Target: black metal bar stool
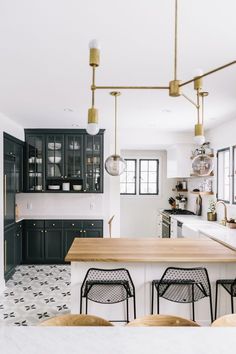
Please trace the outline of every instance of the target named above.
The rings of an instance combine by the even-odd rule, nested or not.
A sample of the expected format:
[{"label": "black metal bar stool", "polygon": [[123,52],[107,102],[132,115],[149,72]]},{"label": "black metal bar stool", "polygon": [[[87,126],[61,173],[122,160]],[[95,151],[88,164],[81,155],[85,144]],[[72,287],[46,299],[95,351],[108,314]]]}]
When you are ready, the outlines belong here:
[{"label": "black metal bar stool", "polygon": [[160,297],[162,297],[168,300],[179,303],[192,303],[192,320],[195,321],[195,312],[194,303],[202,298],[209,297],[210,307],[211,322],[213,322],[212,298],[211,293],[211,288],[208,273],[205,268],[186,268],[168,267],[165,271],[160,280],[152,280],[151,303],[151,312],[153,315],[154,295],[154,288],[156,289],[157,295],[157,314],[159,314],[160,309],[160,305],[159,301]]},{"label": "black metal bar stool", "polygon": [[88,300],[99,303],[104,304],[113,304],[121,302],[126,301],[126,321],[120,320],[112,320],[112,322],[129,322],[129,299],[133,297],[134,320],[136,317],[136,309],[135,292],[135,288],[131,277],[128,270],[124,268],[114,269],[104,269],[90,268],[87,272],[82,284],[80,292],[80,314],[82,314],[82,301],[84,297],[86,301],[86,307],[85,312],[87,315],[88,309]]},{"label": "black metal bar stool", "polygon": [[217,318],[218,292],[218,288],[220,284],[227,292],[230,295],[231,299],[231,309],[232,315],[234,312],[234,305],[233,298],[236,297],[236,278],[234,279],[221,279],[216,281],[216,288],[215,307],[215,319]]}]

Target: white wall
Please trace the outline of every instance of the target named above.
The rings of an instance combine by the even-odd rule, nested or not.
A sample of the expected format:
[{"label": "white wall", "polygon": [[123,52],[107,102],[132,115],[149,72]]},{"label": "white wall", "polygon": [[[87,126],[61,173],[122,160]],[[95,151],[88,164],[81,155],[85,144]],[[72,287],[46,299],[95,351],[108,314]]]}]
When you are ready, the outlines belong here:
[{"label": "white wall", "polygon": [[[227,147],[231,147],[236,144],[236,118],[226,122],[206,132],[206,140],[210,142],[212,147],[215,151],[215,156],[218,149],[221,149]],[[214,196],[203,196],[203,212],[202,214],[205,219],[207,218],[207,213],[210,199],[214,199]],[[236,205],[232,205],[232,202],[228,206],[228,216],[231,217],[236,218]],[[217,161],[215,157],[214,162],[214,171],[215,177],[211,180],[213,180],[213,189],[216,193],[216,176],[217,172],[216,171]],[[223,207],[219,205],[217,208],[218,221],[222,220],[224,215]],[[189,202],[188,206],[190,210],[194,208],[195,196],[188,194]],[[197,187],[197,183],[200,183],[202,180],[202,178],[197,180],[190,180],[189,191],[193,186]],[[232,193],[232,177],[231,180],[231,187],[230,196]],[[232,158],[232,152],[231,155]]]},{"label": "white wall", "polygon": [[0,210],[0,292],[2,291],[5,285],[4,278],[4,219],[3,221],[4,216],[3,201],[3,169],[4,165],[3,160],[4,162],[3,153],[3,132],[7,132],[7,133],[16,137],[19,139],[24,140],[24,131],[22,127],[17,124],[7,117],[0,113],[0,123],[1,121],[0,130],[0,193],[1,197]]},{"label": "white wall", "polygon": [[122,157],[127,158],[141,159],[142,158],[155,158],[159,159],[159,169],[160,173],[159,188],[159,195],[155,196],[141,195],[138,194],[133,196],[127,195],[121,195],[121,237],[157,237],[158,231],[158,214],[160,209],[165,208],[170,208],[168,202],[168,198],[173,195],[172,189],[176,183],[176,179],[166,179],[166,151],[157,151],[149,150],[151,151],[127,150],[122,152]]}]

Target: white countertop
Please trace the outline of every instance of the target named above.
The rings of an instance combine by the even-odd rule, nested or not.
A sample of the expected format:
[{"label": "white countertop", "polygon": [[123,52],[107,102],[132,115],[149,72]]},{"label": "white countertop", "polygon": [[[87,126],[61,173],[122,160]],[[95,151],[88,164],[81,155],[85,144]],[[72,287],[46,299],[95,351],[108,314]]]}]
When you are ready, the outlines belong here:
[{"label": "white countertop", "polygon": [[156,353],[161,354],[231,354],[235,353],[236,341],[235,328],[210,328],[204,327],[200,328],[182,327],[142,327],[144,328],[112,327],[15,327],[0,327],[0,333],[1,353],[8,354],[63,354],[67,353],[74,354],[145,354],[152,354]]},{"label": "white countertop", "polygon": [[231,229],[225,226],[221,225],[217,222],[209,221],[205,220],[201,217],[192,215],[174,215],[170,217],[172,217],[176,220],[182,222],[186,228],[186,225],[190,229],[196,232],[199,232],[210,238],[215,240],[229,247],[234,250],[236,250],[236,229]]},{"label": "white countertop", "polygon": [[73,215],[57,215],[59,214],[53,215],[44,215],[40,214],[42,215],[23,215],[16,219],[16,222],[19,222],[23,220],[31,220],[29,219],[36,220],[89,220],[100,219],[104,219],[104,215],[77,215],[79,214]]}]

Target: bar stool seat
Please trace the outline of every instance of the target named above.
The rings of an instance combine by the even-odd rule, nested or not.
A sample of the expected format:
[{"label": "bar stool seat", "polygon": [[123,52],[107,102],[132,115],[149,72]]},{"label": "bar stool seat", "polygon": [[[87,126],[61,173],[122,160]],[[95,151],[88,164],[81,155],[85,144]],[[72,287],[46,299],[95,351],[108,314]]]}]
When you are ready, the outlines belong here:
[{"label": "bar stool seat", "polygon": [[180,327],[178,326],[184,327],[188,326],[195,327],[200,327],[196,322],[183,318],[175,316],[167,315],[149,315],[134,320],[128,323],[127,326],[134,327],[158,326],[163,326]]},{"label": "bar stool seat", "polygon": [[227,292],[230,295],[231,299],[231,309],[232,315],[234,312],[234,305],[233,298],[236,297],[236,278],[234,279],[220,279],[216,281],[216,288],[215,307],[215,319],[217,318],[217,314],[218,296],[218,290],[219,286],[222,286]]},{"label": "bar stool seat", "polygon": [[96,316],[86,315],[70,314],[66,314],[68,315],[64,315],[53,317],[40,323],[40,326],[113,326],[110,322],[102,318]]},{"label": "bar stool seat", "polygon": [[227,315],[220,317],[214,321],[211,325],[213,327],[236,327],[236,314],[231,314]]},{"label": "bar stool seat", "polygon": [[86,307],[85,311],[87,315],[88,309],[88,300],[99,303],[104,304],[113,304],[121,302],[126,301],[126,320],[110,320],[113,322],[129,322],[129,299],[133,297],[133,304],[134,318],[136,318],[136,309],[135,292],[135,288],[131,277],[127,269],[123,268],[113,269],[108,269],[90,268],[87,272],[82,284],[80,294],[80,313],[82,314],[83,297],[86,301]]},{"label": "bar stool seat", "polygon": [[157,313],[159,314],[160,305],[159,302],[160,296],[167,300],[179,303],[192,303],[192,320],[195,321],[195,310],[194,303],[205,297],[209,297],[210,307],[211,322],[213,322],[212,298],[211,293],[211,288],[208,273],[206,269],[201,267],[195,268],[188,268],[168,267],[163,274],[160,280],[152,280],[151,299],[151,312],[153,315],[154,297],[154,289],[156,289],[157,295]]}]

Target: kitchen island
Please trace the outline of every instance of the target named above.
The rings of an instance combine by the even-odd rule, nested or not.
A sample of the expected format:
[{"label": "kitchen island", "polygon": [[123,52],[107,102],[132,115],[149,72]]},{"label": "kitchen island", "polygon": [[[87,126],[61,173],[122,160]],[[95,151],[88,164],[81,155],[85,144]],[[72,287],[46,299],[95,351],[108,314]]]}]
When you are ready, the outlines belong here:
[{"label": "kitchen island", "polygon": [[[215,241],[208,239],[204,240],[180,239],[148,239],[108,238],[100,239],[76,238],[73,243],[67,255],[65,260],[71,262],[71,281],[72,301],[71,308],[73,313],[79,313],[80,289],[83,280],[88,269],[92,267],[109,269],[123,267],[128,269],[133,280],[136,290],[137,317],[150,313],[150,304],[151,300],[150,289],[150,284],[153,279],[159,279],[168,266],[185,267],[207,267],[212,287],[213,300],[214,299],[215,285],[216,280],[222,278],[235,278],[236,270],[236,252],[226,247]],[[125,306],[120,304],[110,305],[102,305],[90,302],[89,303],[88,313],[95,314],[108,319],[125,317]],[[173,314],[189,318],[191,314],[191,304],[177,304],[161,299],[160,305],[161,313],[168,314]],[[196,319],[199,323],[208,324],[210,319],[209,308],[209,299],[205,298],[196,303]],[[229,296],[225,296],[225,292],[221,291],[219,298],[220,309],[218,313],[223,314],[229,312]],[[132,316],[132,307],[130,303],[130,313]]]}]

